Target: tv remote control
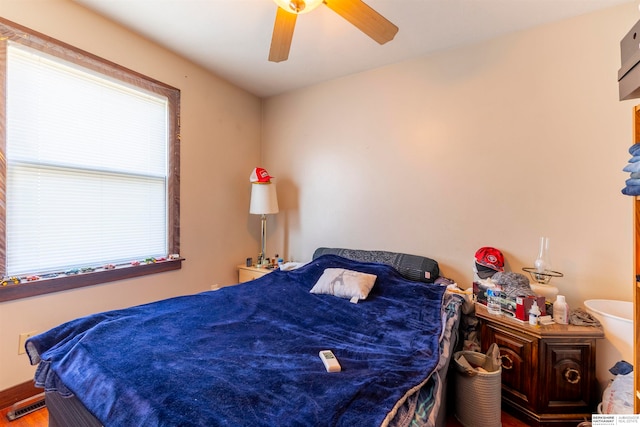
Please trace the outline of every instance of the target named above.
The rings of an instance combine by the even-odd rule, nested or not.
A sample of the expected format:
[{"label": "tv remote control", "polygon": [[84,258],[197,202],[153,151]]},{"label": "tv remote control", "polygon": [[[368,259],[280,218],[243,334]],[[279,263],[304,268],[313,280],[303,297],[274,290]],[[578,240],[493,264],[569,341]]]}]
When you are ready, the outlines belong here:
[{"label": "tv remote control", "polygon": [[337,359],[331,350],[324,350],[319,352],[319,355],[323,362],[328,373],[329,372],[341,372],[341,367]]}]

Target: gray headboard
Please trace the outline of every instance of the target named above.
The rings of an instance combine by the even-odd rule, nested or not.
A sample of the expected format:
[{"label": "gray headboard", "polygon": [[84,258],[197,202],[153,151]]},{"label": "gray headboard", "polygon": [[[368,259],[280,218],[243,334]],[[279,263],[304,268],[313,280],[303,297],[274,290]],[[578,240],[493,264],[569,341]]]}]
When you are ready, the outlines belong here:
[{"label": "gray headboard", "polygon": [[362,250],[338,248],[326,248],[322,247],[316,249],[313,255],[313,260],[322,255],[331,254],[357,261],[383,263],[393,267],[405,278],[412,280],[432,283],[438,278],[440,273],[437,261],[426,257],[408,254],[385,251],[373,250]]}]

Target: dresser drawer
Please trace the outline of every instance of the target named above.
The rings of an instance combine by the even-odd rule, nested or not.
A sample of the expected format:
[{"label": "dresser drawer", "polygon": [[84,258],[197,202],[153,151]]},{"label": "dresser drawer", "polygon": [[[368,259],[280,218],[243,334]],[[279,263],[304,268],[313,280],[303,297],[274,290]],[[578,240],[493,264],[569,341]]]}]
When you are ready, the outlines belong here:
[{"label": "dresser drawer", "polygon": [[269,273],[274,270],[264,268],[252,267],[254,266],[248,267],[244,266],[240,265],[242,266],[238,266],[238,275],[239,283],[247,282],[261,277]]},{"label": "dresser drawer", "polygon": [[582,411],[589,412],[592,408],[592,403],[597,394],[596,385],[590,379],[595,377],[595,366],[593,362],[595,358],[595,342],[558,342],[548,341],[542,343],[542,357],[546,360],[540,365],[546,368],[545,378],[548,378],[548,382],[542,389],[540,394],[543,412],[560,414],[564,413],[569,405],[575,411]]},{"label": "dresser drawer", "polygon": [[481,339],[483,352],[487,351],[490,344],[495,342],[499,347],[502,366],[502,374],[503,396],[529,409],[533,409],[535,403],[531,401],[535,396],[533,392],[536,384],[536,376],[533,371],[532,356],[537,353],[538,341],[532,337],[507,328],[503,328],[496,324],[488,324],[483,328]]}]

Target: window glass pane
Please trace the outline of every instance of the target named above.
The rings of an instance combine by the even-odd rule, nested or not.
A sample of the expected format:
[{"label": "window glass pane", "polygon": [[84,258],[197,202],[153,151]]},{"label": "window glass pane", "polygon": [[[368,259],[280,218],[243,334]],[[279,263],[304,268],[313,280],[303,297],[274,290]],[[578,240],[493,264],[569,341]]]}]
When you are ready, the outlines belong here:
[{"label": "window glass pane", "polygon": [[8,52],[7,97],[7,275],[17,275],[124,262],[154,256],[165,256],[168,251],[167,187],[168,103],[166,98],[102,77],[73,65],[21,46],[10,44]]},{"label": "window glass pane", "polygon": [[43,53],[12,43],[9,46],[8,84],[8,126],[9,155],[13,159],[37,160],[44,163],[65,164],[85,168],[113,168],[132,172],[165,175],[167,166],[167,102],[166,98],[101,77],[55,58],[49,58]]}]

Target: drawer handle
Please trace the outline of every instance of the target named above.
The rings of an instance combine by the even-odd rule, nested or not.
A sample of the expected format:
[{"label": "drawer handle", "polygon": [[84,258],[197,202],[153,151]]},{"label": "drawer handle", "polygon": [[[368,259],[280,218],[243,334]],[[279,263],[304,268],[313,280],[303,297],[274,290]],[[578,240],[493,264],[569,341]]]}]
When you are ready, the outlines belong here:
[{"label": "drawer handle", "polygon": [[566,381],[572,384],[577,384],[581,379],[580,373],[578,370],[571,368],[567,368],[564,373],[564,377]]},{"label": "drawer handle", "polygon": [[[513,369],[513,364],[514,366],[512,359],[506,354],[501,354],[500,356],[502,368],[508,370]],[[509,364],[505,364],[505,359],[508,363]]]}]

